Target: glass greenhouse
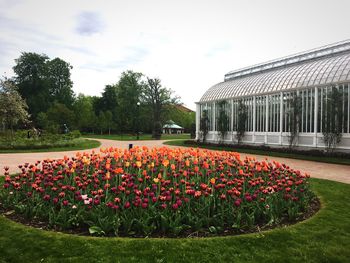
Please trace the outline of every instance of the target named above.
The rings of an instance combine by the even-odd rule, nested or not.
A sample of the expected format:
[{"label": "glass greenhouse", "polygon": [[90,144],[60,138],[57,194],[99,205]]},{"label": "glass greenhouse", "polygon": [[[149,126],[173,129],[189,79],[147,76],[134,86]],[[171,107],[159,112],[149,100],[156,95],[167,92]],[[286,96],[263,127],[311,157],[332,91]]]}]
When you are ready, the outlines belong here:
[{"label": "glass greenhouse", "polygon": [[[217,84],[208,89],[197,104],[196,128],[197,132],[197,139],[203,139],[203,122],[206,122],[205,141],[212,142],[237,143],[237,131],[245,130],[242,142],[253,144],[282,145],[288,146],[291,142],[292,133],[295,139],[293,145],[313,147],[325,147],[324,133],[335,125],[341,130],[342,138],[336,147],[350,150],[350,40],[345,41],[260,64],[227,73],[223,82]],[[222,124],[222,115],[227,124]],[[227,130],[222,137],[222,129]]]}]

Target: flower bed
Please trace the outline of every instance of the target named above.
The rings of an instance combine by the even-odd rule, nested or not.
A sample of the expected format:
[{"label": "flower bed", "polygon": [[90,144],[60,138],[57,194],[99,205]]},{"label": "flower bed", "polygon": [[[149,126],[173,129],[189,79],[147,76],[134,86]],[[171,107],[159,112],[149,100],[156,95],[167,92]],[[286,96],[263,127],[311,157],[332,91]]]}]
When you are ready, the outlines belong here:
[{"label": "flower bed", "polygon": [[286,220],[293,221],[306,211],[314,197],[309,187],[308,176],[277,162],[257,161],[252,158],[241,159],[239,154],[234,152],[223,152],[194,149],[171,149],[166,147],[150,149],[143,147],[129,150],[113,149],[101,149],[100,153],[85,154],[77,153],[75,158],[66,158],[59,160],[45,160],[31,165],[27,164],[20,166],[22,172],[15,176],[9,176],[6,167],[4,189],[0,192],[3,205],[6,209],[12,209],[29,219],[37,218],[46,221],[49,227],[57,229],[89,229],[90,233],[98,235],[175,236],[197,232],[206,233],[216,233],[249,231],[268,225],[274,225]]}]

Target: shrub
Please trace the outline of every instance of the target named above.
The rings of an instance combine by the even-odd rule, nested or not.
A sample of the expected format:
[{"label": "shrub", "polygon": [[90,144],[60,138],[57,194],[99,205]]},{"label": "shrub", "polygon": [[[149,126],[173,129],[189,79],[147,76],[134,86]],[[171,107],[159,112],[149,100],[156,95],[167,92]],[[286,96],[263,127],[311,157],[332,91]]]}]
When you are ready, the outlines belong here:
[{"label": "shrub", "polygon": [[81,136],[81,134],[79,130],[74,130],[70,132],[69,133],[64,135],[65,137],[65,138],[69,139],[73,139],[80,138]]},{"label": "shrub", "polygon": [[0,136],[0,150],[10,150],[14,149],[18,150],[33,149],[41,149],[48,148],[65,147],[76,146],[81,144],[83,140],[79,138],[81,136],[79,131],[73,131],[67,134],[54,134],[40,131],[40,136],[39,133],[34,135],[32,130],[20,130],[15,133],[12,140],[10,140],[5,136]]},{"label": "shrub", "polygon": [[142,236],[157,235],[177,236],[181,234],[200,231],[208,233],[219,233],[226,231],[255,230],[257,226],[274,225],[286,219],[293,220],[306,210],[313,195],[309,188],[308,176],[277,162],[258,162],[251,158],[241,159],[239,153],[188,149],[170,149],[165,147],[150,149],[144,147],[129,150],[113,149],[101,150],[101,153],[87,154],[77,154],[75,158],[69,159],[39,161],[32,165],[26,164],[21,167],[21,174],[10,177],[6,169],[4,188],[1,192],[2,204],[29,218],[36,218],[47,221],[49,226],[61,229],[80,228],[89,228],[91,234],[134,235]]},{"label": "shrub", "polygon": [[330,152],[324,151],[322,148],[318,149],[304,149],[300,148],[280,147],[271,147],[267,145],[240,144],[222,144],[212,143],[206,142],[208,143],[203,143],[191,140],[185,140],[184,143],[187,146],[193,146],[195,147],[202,146],[223,147],[233,151],[237,151],[237,149],[241,149],[256,150],[268,152],[284,153],[293,154],[307,155],[315,157],[331,157],[345,159],[350,159],[350,153],[343,151],[335,152],[337,151]]},{"label": "shrub", "polygon": [[206,137],[209,131],[210,121],[208,116],[208,112],[207,110],[203,110],[202,115],[200,121],[200,135],[199,140],[200,142],[200,138],[204,144],[205,140],[206,142]]},{"label": "shrub", "polygon": [[245,135],[246,127],[246,123],[248,115],[248,109],[247,105],[244,104],[243,100],[239,100],[238,107],[238,113],[236,127],[237,131],[236,132],[236,136],[237,142],[239,145],[242,141]]}]

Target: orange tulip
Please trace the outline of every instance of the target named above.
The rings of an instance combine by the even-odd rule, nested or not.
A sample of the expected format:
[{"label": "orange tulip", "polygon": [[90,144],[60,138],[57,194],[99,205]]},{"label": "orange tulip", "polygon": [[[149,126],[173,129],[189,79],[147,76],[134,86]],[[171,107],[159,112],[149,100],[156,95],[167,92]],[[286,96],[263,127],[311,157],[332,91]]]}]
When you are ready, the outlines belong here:
[{"label": "orange tulip", "polygon": [[203,168],[208,169],[209,168],[209,164],[207,162],[203,162]]},{"label": "orange tulip", "polygon": [[114,172],[117,174],[122,174],[124,172],[123,168],[119,167],[117,168],[116,168]]},{"label": "orange tulip", "polygon": [[163,166],[167,167],[169,164],[169,160],[165,159],[165,161],[164,159],[162,163],[163,165]]}]

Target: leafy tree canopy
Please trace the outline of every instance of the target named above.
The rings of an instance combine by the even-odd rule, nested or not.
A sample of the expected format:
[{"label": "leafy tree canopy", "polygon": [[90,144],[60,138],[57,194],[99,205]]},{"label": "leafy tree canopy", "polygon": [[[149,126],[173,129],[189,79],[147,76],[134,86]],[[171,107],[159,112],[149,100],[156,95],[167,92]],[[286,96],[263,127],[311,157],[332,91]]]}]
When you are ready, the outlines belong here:
[{"label": "leafy tree canopy", "polygon": [[94,109],[94,98],[90,96],[86,96],[80,93],[77,97],[73,106],[73,110],[75,113],[75,125],[76,123],[78,129],[83,130],[81,131],[93,132],[96,127],[96,115]]},{"label": "leafy tree canopy", "polygon": [[47,68],[48,72],[47,76],[49,84],[49,93],[53,101],[56,101],[65,105],[69,108],[71,108],[74,102],[74,93],[72,89],[73,87],[73,83],[71,80],[71,75],[70,71],[73,67],[70,64],[59,58],[56,58],[47,62]]},{"label": "leafy tree canopy", "polygon": [[40,54],[29,52],[23,52],[19,58],[14,60],[16,64],[13,68],[15,75],[14,80],[22,97],[25,99],[29,107],[29,110],[35,122],[39,112],[47,112],[52,103],[56,101],[71,109],[74,101],[74,94],[72,88],[73,83],[70,78],[70,71],[73,67],[68,63],[59,58],[57,58],[50,60],[48,56],[44,54]]},{"label": "leafy tree canopy", "polygon": [[149,105],[152,111],[153,123],[153,134],[155,138],[160,138],[161,130],[161,119],[163,110],[166,105],[170,105],[179,104],[180,97],[172,96],[173,92],[169,89],[162,87],[160,79],[156,78],[155,79],[147,78],[147,85],[145,85],[142,91],[142,100],[144,104]]},{"label": "leafy tree canopy", "polygon": [[117,113],[119,117],[119,126],[124,128],[128,130],[136,131],[137,127],[136,123],[139,119],[139,110],[137,104],[140,100],[141,93],[144,87],[145,87],[145,83],[142,78],[144,74],[136,72],[128,70],[130,71],[123,72],[119,81],[117,85],[117,92],[118,104]]},{"label": "leafy tree canopy", "polygon": [[0,80],[0,122],[5,128],[9,128],[13,129],[14,126],[18,124],[18,122],[27,123],[29,119],[29,115],[27,111],[28,107],[26,103],[20,95],[17,90],[15,85],[12,81],[6,80]]}]

